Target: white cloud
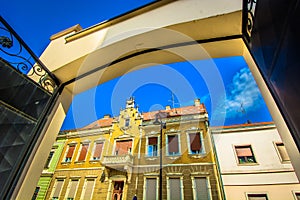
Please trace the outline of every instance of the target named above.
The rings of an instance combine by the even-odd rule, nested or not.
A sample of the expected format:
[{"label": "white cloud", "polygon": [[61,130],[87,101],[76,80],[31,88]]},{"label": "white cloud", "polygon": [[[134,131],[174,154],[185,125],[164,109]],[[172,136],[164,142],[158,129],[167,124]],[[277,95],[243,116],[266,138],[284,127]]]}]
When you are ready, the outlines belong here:
[{"label": "white cloud", "polygon": [[226,86],[227,95],[225,98],[221,97],[220,98],[219,104],[217,109],[211,114],[216,117],[220,115],[226,114],[226,118],[230,118],[239,117],[243,115],[242,108],[247,112],[254,111],[260,108],[262,104],[262,97],[257,85],[249,69],[250,68],[243,68],[233,76],[232,81],[229,85]]},{"label": "white cloud", "polygon": [[243,105],[243,107],[246,111],[247,112],[255,110],[259,108],[260,107],[262,98],[260,92],[254,79],[249,69],[250,68],[242,68],[240,71],[235,74],[232,80],[232,83],[228,86],[227,91],[227,95],[225,103],[225,107],[227,115],[227,117],[234,117],[240,113],[241,109],[241,105]]}]

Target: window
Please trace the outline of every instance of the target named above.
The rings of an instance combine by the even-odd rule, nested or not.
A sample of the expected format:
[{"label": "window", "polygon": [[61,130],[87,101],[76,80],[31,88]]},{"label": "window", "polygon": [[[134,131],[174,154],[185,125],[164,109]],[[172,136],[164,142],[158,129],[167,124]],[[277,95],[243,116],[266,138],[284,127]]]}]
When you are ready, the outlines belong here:
[{"label": "window", "polygon": [[279,155],[282,162],[290,161],[290,159],[287,152],[285,147],[283,143],[276,143],[277,150]]},{"label": "window", "polygon": [[58,200],[59,199],[62,188],[64,181],[64,179],[56,179],[56,182],[53,188],[52,200],[56,200],[56,199]]},{"label": "window", "polygon": [[78,161],[85,161],[87,153],[89,147],[89,143],[82,143],[81,146],[80,153],[79,154]]},{"label": "window", "polygon": [[151,157],[156,156],[158,156],[157,152],[158,148],[158,137],[148,137],[148,143],[147,152],[147,156]]},{"label": "window", "polygon": [[209,185],[207,177],[194,177],[192,178],[193,182],[193,193],[194,199],[201,200],[206,200],[211,199],[210,196]]},{"label": "window", "polygon": [[69,144],[68,147],[67,153],[65,158],[65,162],[71,162],[74,152],[76,145],[74,144]]},{"label": "window", "polygon": [[104,143],[102,142],[95,142],[94,150],[92,160],[100,160],[102,152],[103,146]]},{"label": "window", "polygon": [[265,194],[249,194],[247,195],[248,199],[249,200],[268,200],[267,195]]},{"label": "window", "polygon": [[235,146],[235,149],[239,164],[252,163],[256,163],[256,162],[252,149],[250,145],[246,145],[248,146]]},{"label": "window", "polygon": [[148,200],[156,200],[157,198],[157,178],[146,178],[145,185],[145,199]]},{"label": "window", "polygon": [[179,144],[178,135],[168,135],[167,137],[168,151],[168,155],[178,155],[180,154],[179,149]]},{"label": "window", "polygon": [[295,192],[294,195],[296,200],[300,200],[300,192]]},{"label": "window", "polygon": [[55,151],[53,148],[50,152],[46,162],[44,166],[44,168],[47,168],[45,169],[49,168],[49,166]]},{"label": "window", "polygon": [[119,155],[130,154],[132,150],[132,140],[124,140],[120,141],[116,141],[115,154],[115,155]]},{"label": "window", "polygon": [[85,200],[88,199],[92,199],[94,187],[95,179],[93,178],[89,178],[85,180],[85,183],[83,187],[83,191],[81,197],[81,199]]},{"label": "window", "polygon": [[198,133],[190,133],[188,134],[189,138],[188,137],[189,141],[189,153],[192,154],[198,154],[203,152],[203,147],[202,143],[201,136],[200,132],[196,132]]},{"label": "window", "polygon": [[126,118],[125,121],[125,127],[128,127],[130,123],[130,118]]},{"label": "window", "polygon": [[36,187],[36,188],[33,195],[32,200],[36,200],[38,195],[38,193],[40,189],[40,187]]},{"label": "window", "polygon": [[168,196],[167,199],[170,200],[179,200],[183,199],[183,191],[182,182],[182,178],[178,177],[170,177],[168,178],[167,179],[168,183],[167,181],[168,186],[167,188],[168,192]]},{"label": "window", "polygon": [[76,195],[77,188],[79,181],[78,179],[70,179],[70,180],[67,190],[66,194],[66,198],[67,200],[71,200],[75,199],[75,195]]}]

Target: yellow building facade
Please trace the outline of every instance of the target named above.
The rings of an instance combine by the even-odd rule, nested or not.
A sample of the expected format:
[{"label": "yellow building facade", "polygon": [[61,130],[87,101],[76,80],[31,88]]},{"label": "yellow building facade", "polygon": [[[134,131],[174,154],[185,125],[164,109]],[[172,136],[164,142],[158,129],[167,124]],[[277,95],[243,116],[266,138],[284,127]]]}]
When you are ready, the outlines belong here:
[{"label": "yellow building facade", "polygon": [[[195,199],[222,199],[221,187],[211,139],[208,129],[208,116],[204,105],[200,103],[200,99],[196,99],[194,105],[178,108],[172,108],[168,106],[163,110],[141,113],[137,109],[134,98],[126,100],[126,106],[117,117],[106,116],[81,129],[60,132],[59,138],[66,138],[66,143],[53,177],[47,195],[47,199],[120,199],[124,200],[133,198],[142,199]],[[155,124],[160,119],[160,125]]]}]

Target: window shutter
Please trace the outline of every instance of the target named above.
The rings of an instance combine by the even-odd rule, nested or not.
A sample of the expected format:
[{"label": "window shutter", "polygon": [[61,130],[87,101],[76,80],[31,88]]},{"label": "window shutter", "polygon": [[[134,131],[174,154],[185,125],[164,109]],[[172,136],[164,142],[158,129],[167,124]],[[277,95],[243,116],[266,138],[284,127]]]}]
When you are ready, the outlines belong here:
[{"label": "window shutter", "polygon": [[252,156],[252,152],[250,147],[236,147],[236,152],[238,157]]},{"label": "window shutter", "polygon": [[68,152],[66,157],[68,158],[72,158],[75,147],[74,145],[70,146],[69,147]]},{"label": "window shutter", "polygon": [[57,180],[56,187],[55,185],[55,190],[53,196],[54,197],[59,197],[60,193],[64,180]]},{"label": "window shutter", "polygon": [[200,151],[201,149],[200,133],[191,133],[190,135],[189,133],[190,140],[191,150],[194,151]]},{"label": "window shutter", "polygon": [[156,200],[156,178],[147,178],[146,181],[146,200]]},{"label": "window shutter", "polygon": [[84,161],[86,157],[87,152],[89,145],[90,144],[82,144],[81,150],[80,153],[78,160],[79,161]]},{"label": "window shutter", "polygon": [[168,138],[168,147],[169,153],[178,153],[179,151],[178,139],[178,135],[169,135]]},{"label": "window shutter", "polygon": [[75,198],[75,194],[78,183],[78,180],[71,180],[69,194],[68,193],[68,198]]},{"label": "window shutter", "polygon": [[193,180],[195,180],[196,189],[196,193],[197,197],[196,199],[201,200],[205,200],[209,199],[208,188],[207,184],[207,180],[206,177],[197,178],[197,177]]},{"label": "window shutter", "polygon": [[91,199],[92,195],[92,193],[94,185],[94,179],[87,179],[85,189],[83,198],[84,200],[89,199]]},{"label": "window shutter", "polygon": [[126,140],[124,141],[117,141],[116,143],[116,147],[115,151],[118,151],[118,155],[121,155],[128,154],[129,149],[133,148],[132,147],[132,140]]},{"label": "window shutter", "polygon": [[180,182],[180,178],[171,178],[169,179],[170,189],[170,199],[175,200],[180,200],[181,198],[181,193]]},{"label": "window shutter", "polygon": [[148,138],[148,145],[157,145],[157,137],[150,137],[152,138]]},{"label": "window shutter", "polygon": [[100,158],[101,156],[102,151],[103,147],[103,143],[97,143],[94,145],[96,145],[94,153],[94,156],[92,157],[96,158]]}]

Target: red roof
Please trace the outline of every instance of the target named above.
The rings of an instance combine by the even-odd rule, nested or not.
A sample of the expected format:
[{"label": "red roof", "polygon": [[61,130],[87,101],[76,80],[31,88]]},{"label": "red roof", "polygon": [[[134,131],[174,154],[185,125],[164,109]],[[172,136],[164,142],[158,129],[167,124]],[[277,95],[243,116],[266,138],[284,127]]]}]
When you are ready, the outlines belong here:
[{"label": "red roof", "polygon": [[[177,108],[170,109],[166,110],[163,110],[148,112],[142,114],[143,116],[143,120],[148,120],[155,119],[155,115],[158,113],[162,113],[164,115],[163,118],[168,117],[172,117],[186,115],[196,114],[205,113],[207,112],[205,107],[204,104],[201,104],[197,106],[188,106]],[[102,118],[86,126],[78,129],[62,131],[63,132],[73,132],[80,130],[84,130],[102,127],[106,127],[111,126],[114,119],[110,117],[104,117],[106,118]]]},{"label": "red roof", "polygon": [[142,114],[144,120],[148,120],[155,119],[155,115],[158,113],[161,113],[163,116],[163,118],[168,117],[173,117],[178,116],[195,114],[206,113],[206,109],[203,103],[198,106],[189,106],[177,108],[175,108],[168,110],[163,110],[155,111],[144,113]]},{"label": "red roof", "polygon": [[86,126],[79,129],[79,130],[88,129],[99,127],[104,127],[111,126],[113,119],[114,118],[102,118]]}]

